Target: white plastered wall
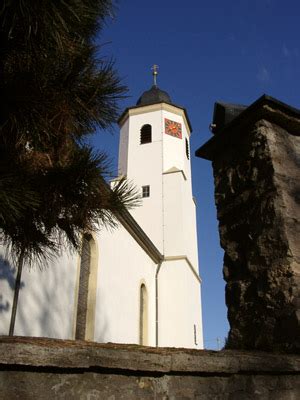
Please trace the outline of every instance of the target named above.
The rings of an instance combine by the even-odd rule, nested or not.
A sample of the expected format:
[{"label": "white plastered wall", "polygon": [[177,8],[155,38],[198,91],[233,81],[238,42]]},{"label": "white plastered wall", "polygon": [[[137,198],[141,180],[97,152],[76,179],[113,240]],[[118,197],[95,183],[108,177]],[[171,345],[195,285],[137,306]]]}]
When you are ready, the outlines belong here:
[{"label": "white plastered wall", "polygon": [[120,133],[119,145],[118,166],[118,172],[119,176],[126,176],[127,174],[128,155],[129,137],[129,119],[127,119],[124,123],[124,124]]},{"label": "white plastered wall", "polygon": [[[165,104],[156,105],[154,106],[146,106],[139,109],[133,109],[121,130],[121,146],[120,153],[125,151],[124,143],[128,143],[128,162],[126,172],[127,176],[139,187],[145,184],[150,184],[150,198],[143,199],[143,206],[139,209],[133,211],[134,216],[165,257],[182,257],[180,261],[168,261],[168,268],[172,272],[172,267],[181,262],[189,271],[180,270],[185,280],[192,267],[198,276],[198,260],[195,203],[192,194],[190,159],[186,156],[186,139],[188,144],[189,156],[190,152],[189,140],[190,136],[190,130],[182,110]],[[199,337],[200,349],[202,345],[202,329],[200,287],[200,281],[194,275],[192,287],[190,304],[193,310],[188,310],[189,304],[182,302],[180,308],[183,318],[192,319],[186,315],[192,314],[196,322],[196,327]],[[182,139],[165,134],[165,118],[181,123],[182,131]],[[140,145],[140,129],[146,123],[152,125],[152,143]],[[183,339],[182,331],[178,330],[176,342],[178,346],[197,347],[194,344]],[[172,286],[163,285],[164,289],[163,298],[169,298],[173,291]],[[182,299],[182,291],[177,293]],[[166,312],[160,319],[164,317],[168,318]],[[126,141],[122,136],[130,139]]]},{"label": "white plastered wall", "polygon": [[148,345],[155,346],[155,279],[156,265],[121,225],[117,230],[111,231],[104,229],[99,235],[99,255],[98,284],[95,327],[95,341],[104,342],[108,341],[118,343],[139,343],[140,305],[140,290],[141,284],[145,284],[148,296]]},{"label": "white plastered wall", "polygon": [[7,335],[9,331],[10,318],[11,314],[11,309],[13,301],[14,289],[16,273],[16,269],[12,263],[6,259],[5,249],[1,245],[0,250],[0,335]]},{"label": "white plastered wall", "polygon": [[[150,185],[150,198],[142,198],[142,207],[136,209],[131,212],[133,216],[160,251],[164,253],[163,236],[163,230],[160,228],[164,225],[163,216],[164,200],[163,173],[175,167],[183,172],[187,181],[185,184],[192,200],[190,162],[186,157],[185,148],[185,139],[189,140],[190,132],[183,111],[180,109],[163,103],[130,110],[127,117],[121,126],[120,137],[119,160],[119,175],[126,175],[129,180],[133,182],[137,189],[141,192],[142,186]],[[181,139],[165,134],[165,118],[181,123],[182,129],[182,137]],[[144,124],[150,124],[152,128],[152,142],[140,145],[140,130]]]},{"label": "white plastered wall", "polygon": [[197,241],[196,218],[196,207],[192,197],[189,183],[185,178],[181,171],[176,171],[169,173],[165,173],[163,177],[164,193],[164,242],[165,256],[186,255],[193,265],[196,272],[198,272],[198,258]]},{"label": "white plastered wall", "polygon": [[[132,237],[123,226],[119,225],[115,230],[108,230],[103,228],[101,232],[93,235],[97,243],[94,247],[98,254],[93,255],[98,261],[96,289],[95,322],[88,324],[93,327],[94,333],[87,335],[89,339],[100,342],[139,343],[140,311],[140,287],[142,283],[147,287],[148,301],[148,345],[155,346],[155,280],[156,264]],[[14,335],[27,336],[41,336],[68,339],[74,339],[79,272],[79,257],[77,253],[70,254],[66,251],[47,267],[40,269],[36,267],[29,269],[24,266],[22,275],[15,329]],[[4,250],[0,259],[2,273],[0,281],[0,334],[8,335],[11,312],[16,271],[10,264],[4,262]]]},{"label": "white plastered wall", "polygon": [[[127,164],[124,166],[126,162],[124,156],[121,157],[119,164],[119,171],[121,175],[126,175],[129,180],[133,182],[139,192],[142,193],[142,186],[150,185],[150,197],[142,199],[142,206],[132,210],[132,215],[145,232],[151,239],[158,249],[162,252],[163,239],[162,224],[162,141],[161,110],[156,110],[133,115],[129,117],[121,128],[120,147],[120,155],[128,150]],[[152,127],[152,142],[140,145],[140,130],[144,124],[150,124]]]},{"label": "white plastered wall", "polygon": [[[172,347],[203,348],[201,306],[200,289],[199,282],[190,267],[185,260],[177,260],[164,262],[159,273],[158,296],[159,296],[158,319],[158,345]],[[194,324],[196,327],[196,338],[194,332]]]},{"label": "white plastered wall", "polygon": [[[162,115],[162,119],[161,123],[163,128],[163,173],[174,167],[178,169],[183,171],[189,183],[191,182],[190,163],[186,156],[185,143],[185,139],[187,139],[189,143],[190,132],[188,128],[182,115],[175,114],[169,111],[163,110]],[[166,118],[181,124],[182,132],[182,138],[174,137],[168,134],[165,134],[164,129],[165,120]]]},{"label": "white plastered wall", "polygon": [[[14,334],[22,336],[44,336],[56,338],[72,338],[73,334],[73,321],[74,297],[76,281],[77,267],[74,256],[65,251],[63,255],[47,266],[29,268],[28,266],[24,265],[22,273],[15,327]],[[1,334],[8,335],[13,299],[13,293],[16,273],[16,269],[12,267],[12,262],[7,261],[5,268],[5,276],[0,282],[1,287],[0,292],[7,307],[3,312],[0,312],[1,322]],[[5,256],[4,249],[2,255]]]},{"label": "white plastered wall", "polygon": [[187,251],[184,239],[185,221],[185,211],[183,193],[183,185],[187,184],[183,175],[180,171],[171,173],[163,175],[164,199],[164,211],[163,215],[164,219],[164,256],[186,255]]}]

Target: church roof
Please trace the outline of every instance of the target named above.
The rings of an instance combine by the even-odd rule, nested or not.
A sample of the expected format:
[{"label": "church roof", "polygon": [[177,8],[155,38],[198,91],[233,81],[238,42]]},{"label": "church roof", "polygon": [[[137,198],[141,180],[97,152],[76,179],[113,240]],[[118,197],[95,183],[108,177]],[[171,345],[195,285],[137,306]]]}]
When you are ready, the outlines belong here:
[{"label": "church roof", "polygon": [[159,103],[164,102],[169,104],[173,104],[172,103],[171,99],[168,93],[160,89],[159,89],[157,85],[153,85],[150,90],[145,91],[139,98],[136,104],[137,106],[141,106]]}]

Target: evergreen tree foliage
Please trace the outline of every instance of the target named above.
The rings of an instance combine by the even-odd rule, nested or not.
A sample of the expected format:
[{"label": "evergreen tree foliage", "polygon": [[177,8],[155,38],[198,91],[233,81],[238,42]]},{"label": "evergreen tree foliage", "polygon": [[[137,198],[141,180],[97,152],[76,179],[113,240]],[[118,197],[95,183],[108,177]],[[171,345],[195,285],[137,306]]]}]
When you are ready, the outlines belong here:
[{"label": "evergreen tree foliage", "polygon": [[14,255],[18,258],[21,254],[28,261],[57,252],[62,242],[78,248],[82,234],[87,230],[94,229],[102,223],[114,225],[114,212],[135,205],[137,196],[126,180],[122,180],[110,191],[104,179],[109,172],[109,165],[105,154],[96,154],[85,142],[87,136],[94,133],[97,127],[108,128],[115,122],[118,114],[117,103],[127,89],[122,85],[111,61],[100,60],[95,56],[102,50],[95,46],[94,40],[113,9],[112,0],[2,0],[0,7],[0,219],[0,241],[10,245]]}]

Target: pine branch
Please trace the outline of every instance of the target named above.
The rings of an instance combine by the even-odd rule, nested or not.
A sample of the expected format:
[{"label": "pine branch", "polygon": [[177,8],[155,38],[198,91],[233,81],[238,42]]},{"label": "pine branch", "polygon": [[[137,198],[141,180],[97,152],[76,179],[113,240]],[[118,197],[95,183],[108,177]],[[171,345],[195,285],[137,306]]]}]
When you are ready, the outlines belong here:
[{"label": "pine branch", "polygon": [[36,259],[42,260],[58,252],[62,244],[78,249],[82,234],[88,230],[97,229],[103,224],[115,226],[114,212],[137,204],[137,196],[133,188],[124,179],[108,191],[105,177],[110,175],[109,162],[104,154],[94,154],[91,149],[83,145],[86,136],[95,133],[97,127],[104,129],[109,127],[115,122],[119,112],[117,103],[124,95],[126,88],[122,85],[112,62],[102,60],[94,42],[95,35],[100,32],[106,20],[113,11],[113,2],[109,0],[4,0],[0,13],[0,100],[2,105],[0,111],[0,239],[11,247],[13,254],[17,259],[21,254],[27,262]]}]

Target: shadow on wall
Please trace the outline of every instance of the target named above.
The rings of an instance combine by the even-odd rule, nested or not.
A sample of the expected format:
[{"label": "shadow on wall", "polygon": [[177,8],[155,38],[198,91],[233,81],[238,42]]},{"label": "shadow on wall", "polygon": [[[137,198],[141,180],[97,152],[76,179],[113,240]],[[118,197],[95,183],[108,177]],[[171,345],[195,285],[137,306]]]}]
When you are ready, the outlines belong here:
[{"label": "shadow on wall", "polygon": [[[9,312],[11,308],[10,300],[7,299],[8,293],[4,288],[4,282],[6,283],[6,287],[9,289],[10,293],[14,291],[15,283],[16,268],[6,259],[0,254],[0,283],[1,287],[0,298],[0,313]],[[22,281],[19,288],[21,289],[26,285]],[[11,301],[12,297],[10,295],[9,298]]]},{"label": "shadow on wall", "polygon": [[19,299],[18,312],[15,334],[25,336],[43,336],[64,339],[72,339],[73,311],[76,271],[74,261],[71,257],[61,258],[58,257],[40,267],[36,266],[32,268],[26,265],[23,272],[24,279],[26,280],[26,293]]},{"label": "shadow on wall", "polygon": [[[70,339],[74,339],[74,305],[75,303],[74,298],[77,275],[76,257],[68,256],[64,258],[59,258],[43,268],[29,268],[25,265],[23,269],[22,278],[20,288],[22,291],[19,298],[15,330],[15,335],[24,336],[46,336],[55,338]],[[0,335],[7,335],[8,331],[13,299],[17,269],[12,262],[6,259],[4,254],[0,254]],[[95,335],[94,339],[100,342],[104,342],[109,330],[107,318],[101,315],[101,326],[95,327]]]},{"label": "shadow on wall", "polygon": [[[73,319],[72,306],[74,300],[72,295],[74,291],[74,283],[68,274],[67,268],[55,268],[52,265],[42,270],[37,268],[30,268],[24,264],[21,281],[20,288],[21,289],[18,303],[15,330],[14,334],[21,336],[47,336],[57,338],[72,338],[72,323]],[[17,269],[2,253],[0,259],[0,335],[7,335],[8,331],[12,307]]]}]

